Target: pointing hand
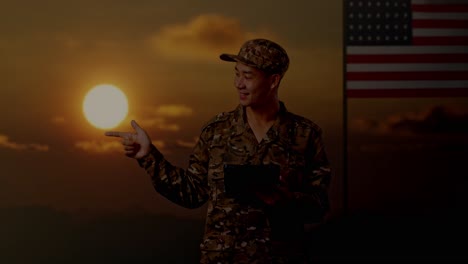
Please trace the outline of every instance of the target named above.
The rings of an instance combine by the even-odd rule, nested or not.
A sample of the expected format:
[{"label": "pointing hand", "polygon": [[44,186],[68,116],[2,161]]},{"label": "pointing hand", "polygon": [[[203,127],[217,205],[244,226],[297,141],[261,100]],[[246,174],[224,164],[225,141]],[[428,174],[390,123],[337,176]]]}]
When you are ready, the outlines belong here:
[{"label": "pointing hand", "polygon": [[104,135],[114,137],[119,137],[123,140],[121,142],[124,147],[124,152],[126,156],[137,159],[141,158],[145,156],[149,153],[151,144],[151,140],[146,131],[141,128],[136,122],[137,121],[132,120],[131,123],[132,126],[135,131],[134,133],[128,132],[107,131]]}]

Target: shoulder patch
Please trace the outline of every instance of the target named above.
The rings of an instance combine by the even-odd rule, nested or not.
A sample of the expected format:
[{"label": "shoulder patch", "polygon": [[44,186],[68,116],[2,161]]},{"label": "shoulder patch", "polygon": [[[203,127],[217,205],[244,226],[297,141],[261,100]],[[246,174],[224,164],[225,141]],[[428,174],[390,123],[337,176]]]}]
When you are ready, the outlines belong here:
[{"label": "shoulder patch", "polygon": [[230,115],[230,112],[221,112],[212,118],[207,122],[206,122],[204,126],[203,124],[202,131],[206,129],[214,124],[228,120]]},{"label": "shoulder patch", "polygon": [[294,114],[291,113],[293,117],[293,118],[298,125],[311,128],[313,130],[319,133],[321,133],[321,127],[311,120],[303,116],[298,115]]}]

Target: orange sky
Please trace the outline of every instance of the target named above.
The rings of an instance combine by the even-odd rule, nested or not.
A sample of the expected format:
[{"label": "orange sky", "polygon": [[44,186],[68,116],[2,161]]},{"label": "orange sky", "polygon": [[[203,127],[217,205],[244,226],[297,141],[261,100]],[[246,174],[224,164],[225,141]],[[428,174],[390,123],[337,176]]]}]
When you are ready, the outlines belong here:
[{"label": "orange sky", "polygon": [[[189,211],[171,204],[155,193],[148,178],[135,162],[123,156],[118,141],[103,137],[103,132],[88,124],[82,113],[81,105],[86,92],[97,84],[109,83],[120,87],[129,98],[129,116],[116,130],[130,130],[129,122],[133,118],[148,131],[156,144],[171,162],[182,166],[186,165],[190,148],[204,123],[218,112],[233,109],[237,103],[233,83],[234,64],[219,61],[218,55],[223,52],[237,53],[239,47],[245,40],[255,37],[271,38],[284,46],[291,57],[291,65],[280,89],[280,96],[290,110],[313,120],[323,128],[330,160],[335,169],[335,181],[332,187],[336,206],[340,206],[340,198],[343,156],[343,138],[341,1],[238,1],[231,3],[219,1],[144,1],[132,3],[125,1],[51,1],[12,1],[3,4],[0,13],[0,84],[0,109],[2,116],[0,127],[0,175],[0,207],[27,205],[43,205],[68,211],[85,210],[122,210],[138,208],[155,212],[202,216],[201,210]],[[371,119],[384,120],[389,116],[426,111],[435,105],[465,105],[466,99],[443,99],[354,99],[348,103],[350,123],[358,130]]]},{"label": "orange sky", "polygon": [[[3,198],[0,206],[10,206],[36,204],[72,211],[80,209],[110,210],[141,206],[148,210],[156,211],[166,208],[174,209],[154,192],[147,177],[137,166],[135,162],[124,157],[116,140],[103,137],[103,132],[90,125],[83,116],[81,106],[86,92],[97,84],[110,83],[120,87],[129,98],[129,116],[117,129],[130,130],[129,120],[135,119],[150,133],[156,145],[176,164],[185,166],[190,148],[204,123],[218,112],[233,109],[237,103],[233,83],[234,64],[219,61],[218,55],[223,52],[236,53],[245,40],[256,37],[268,37],[281,43],[288,51],[291,58],[291,67],[283,82],[280,93],[289,109],[316,120],[330,135],[327,140],[334,141],[341,129],[341,74],[339,66],[341,61],[340,6],[332,3],[317,9],[309,0],[287,5],[280,1],[250,2],[230,4],[199,1],[195,4],[189,1],[149,2],[128,4],[124,1],[77,1],[73,3],[50,1],[40,4],[34,1],[27,1],[28,9],[23,2],[5,3],[0,11],[2,34],[0,42],[2,61],[0,65],[0,80],[3,84],[0,93],[0,109],[3,113],[0,128],[0,154],[2,158]],[[336,149],[330,149],[332,160],[339,156],[338,144],[331,143]],[[329,105],[336,105],[325,113],[321,109]],[[324,8],[332,15],[322,16]],[[327,27],[323,27],[322,18],[327,20]]]}]

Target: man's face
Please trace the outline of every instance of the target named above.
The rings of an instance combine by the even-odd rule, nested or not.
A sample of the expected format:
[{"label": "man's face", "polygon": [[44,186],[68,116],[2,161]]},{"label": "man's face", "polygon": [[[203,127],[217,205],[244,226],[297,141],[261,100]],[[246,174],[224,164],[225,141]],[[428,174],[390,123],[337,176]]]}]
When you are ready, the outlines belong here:
[{"label": "man's face", "polygon": [[239,93],[239,100],[241,105],[246,106],[253,106],[251,107],[259,106],[270,100],[274,98],[276,89],[272,89],[273,84],[271,75],[269,75],[258,69],[244,64],[237,61],[235,68],[235,77],[234,84],[237,89]]}]

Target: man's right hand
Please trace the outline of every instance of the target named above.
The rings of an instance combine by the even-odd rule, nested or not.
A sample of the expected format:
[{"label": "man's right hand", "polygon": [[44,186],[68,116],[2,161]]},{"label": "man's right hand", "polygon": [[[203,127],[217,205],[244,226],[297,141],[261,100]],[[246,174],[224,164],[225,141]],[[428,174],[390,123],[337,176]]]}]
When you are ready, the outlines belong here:
[{"label": "man's right hand", "polygon": [[130,132],[125,132],[109,131],[105,132],[105,136],[115,137],[119,137],[123,140],[121,142],[124,147],[124,152],[126,156],[137,159],[141,158],[145,156],[150,152],[151,140],[146,131],[141,128],[136,122],[137,121],[132,120],[131,123],[132,126],[135,131],[134,133]]}]

